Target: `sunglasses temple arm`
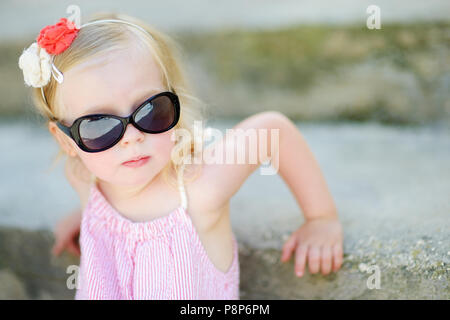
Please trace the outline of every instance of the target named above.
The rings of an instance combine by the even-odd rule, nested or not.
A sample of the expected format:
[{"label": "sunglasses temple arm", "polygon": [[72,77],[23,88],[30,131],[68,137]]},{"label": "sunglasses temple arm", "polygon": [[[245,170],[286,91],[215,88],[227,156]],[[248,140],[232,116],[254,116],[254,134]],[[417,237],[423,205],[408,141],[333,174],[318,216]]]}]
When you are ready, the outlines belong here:
[{"label": "sunglasses temple arm", "polygon": [[71,137],[71,133],[70,128],[65,126],[59,122],[56,122],[56,124],[64,133],[70,137]]}]

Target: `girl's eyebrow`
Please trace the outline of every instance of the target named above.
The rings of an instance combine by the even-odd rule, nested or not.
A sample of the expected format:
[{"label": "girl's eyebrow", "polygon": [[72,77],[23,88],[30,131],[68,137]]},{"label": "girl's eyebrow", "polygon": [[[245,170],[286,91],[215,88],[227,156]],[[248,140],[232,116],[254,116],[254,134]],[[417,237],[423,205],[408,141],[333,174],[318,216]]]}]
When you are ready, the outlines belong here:
[{"label": "girl's eyebrow", "polygon": [[[115,110],[113,109],[109,106],[94,106],[85,110],[84,115],[95,114],[107,113],[108,114],[115,114]],[[137,101],[134,102],[133,106],[133,110],[141,104],[146,100],[152,96],[158,93],[165,91],[164,89],[152,89],[148,91],[146,91],[145,95],[139,97]]]}]

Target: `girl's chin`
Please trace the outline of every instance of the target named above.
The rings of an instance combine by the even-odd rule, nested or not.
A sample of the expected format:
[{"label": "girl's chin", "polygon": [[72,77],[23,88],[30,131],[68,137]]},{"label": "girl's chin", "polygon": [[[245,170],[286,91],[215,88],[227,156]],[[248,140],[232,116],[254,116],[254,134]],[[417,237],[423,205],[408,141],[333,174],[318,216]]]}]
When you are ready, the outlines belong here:
[{"label": "girl's chin", "polygon": [[141,173],[135,176],[131,174],[126,175],[121,181],[117,183],[118,185],[130,187],[137,187],[141,186],[146,185],[150,182],[155,178],[155,174],[150,174],[146,175]]}]

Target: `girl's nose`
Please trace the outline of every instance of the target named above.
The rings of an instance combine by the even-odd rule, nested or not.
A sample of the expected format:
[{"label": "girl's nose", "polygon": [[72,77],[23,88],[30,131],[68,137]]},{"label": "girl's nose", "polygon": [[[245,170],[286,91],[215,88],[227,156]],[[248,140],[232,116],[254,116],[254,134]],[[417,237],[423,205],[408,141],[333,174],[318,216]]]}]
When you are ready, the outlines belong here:
[{"label": "girl's nose", "polygon": [[123,146],[124,147],[134,143],[141,142],[144,140],[144,132],[141,131],[136,128],[131,124],[128,124],[128,125],[122,138],[120,142],[121,146]]}]

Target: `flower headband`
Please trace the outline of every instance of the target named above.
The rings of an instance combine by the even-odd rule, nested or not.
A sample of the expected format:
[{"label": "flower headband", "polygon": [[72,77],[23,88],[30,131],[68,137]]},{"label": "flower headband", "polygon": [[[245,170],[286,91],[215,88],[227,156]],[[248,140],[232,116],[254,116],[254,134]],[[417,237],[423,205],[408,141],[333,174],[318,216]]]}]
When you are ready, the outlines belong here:
[{"label": "flower headband", "polygon": [[47,103],[44,93],[43,87],[49,83],[52,75],[60,85],[64,79],[62,72],[54,65],[53,60],[55,56],[65,51],[72,43],[76,37],[80,29],[86,26],[103,23],[121,23],[130,25],[142,31],[151,38],[153,37],[143,28],[133,23],[124,20],[110,19],[95,20],[84,24],[79,28],[71,21],[65,18],[61,18],[58,23],[44,27],[39,34],[36,42],[32,43],[28,48],[24,50],[19,59],[19,66],[23,72],[25,84],[36,88],[40,88],[43,99]]}]

